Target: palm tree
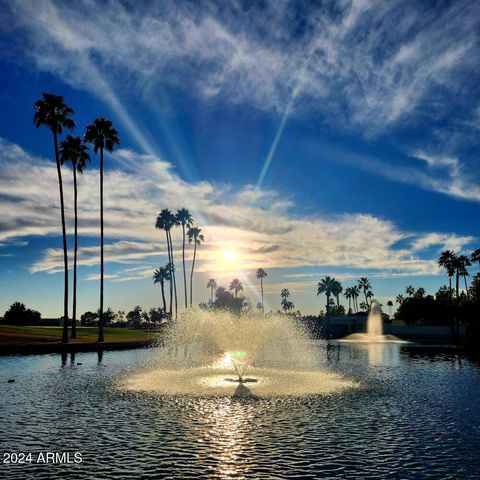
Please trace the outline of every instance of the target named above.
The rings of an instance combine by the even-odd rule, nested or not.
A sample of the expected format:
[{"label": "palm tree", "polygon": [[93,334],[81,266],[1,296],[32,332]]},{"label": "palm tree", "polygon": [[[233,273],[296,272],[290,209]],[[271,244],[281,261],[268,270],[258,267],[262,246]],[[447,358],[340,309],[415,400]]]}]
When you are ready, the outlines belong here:
[{"label": "palm tree", "polygon": [[480,266],[480,248],[477,248],[479,249],[474,250],[471,255],[470,259],[472,263],[479,263]]},{"label": "palm tree", "polygon": [[172,315],[172,306],[174,291],[175,289],[175,299],[176,297],[176,293],[175,270],[173,258],[173,247],[171,239],[171,229],[176,223],[176,217],[171,211],[167,209],[163,209],[157,216],[155,227],[159,229],[165,231],[167,247],[168,259],[168,263],[170,271],[171,278],[170,282],[170,292],[169,311],[171,317]]},{"label": "palm tree", "polygon": [[400,295],[397,295],[396,300],[396,304],[397,302],[400,306],[402,304],[405,299],[403,295],[402,294],[398,294]]},{"label": "palm tree", "polygon": [[243,286],[240,280],[236,278],[234,279],[233,279],[229,287],[229,290],[234,290],[235,294],[235,298],[237,298],[238,294],[239,291],[243,291]]},{"label": "palm tree", "polygon": [[93,122],[85,127],[85,133],[84,137],[86,142],[93,145],[94,154],[100,152],[100,216],[101,242],[100,293],[100,307],[99,330],[98,342],[104,342],[104,324],[103,311],[104,289],[104,231],[103,208],[103,184],[104,162],[104,149],[108,152],[112,152],[115,145],[119,144],[118,132],[113,126],[110,120],[103,118],[95,118]]},{"label": "palm tree", "polygon": [[465,288],[467,299],[469,298],[469,294],[467,282],[467,278],[465,277],[469,276],[469,273],[466,267],[470,266],[472,265],[470,259],[465,255],[459,255],[457,258],[458,261],[457,266],[457,277],[461,276],[462,277],[464,278]]},{"label": "palm tree", "polygon": [[153,275],[154,283],[160,283],[162,296],[163,305],[163,309],[166,314],[166,310],[167,312],[166,305],[165,293],[164,291],[165,281],[171,281],[170,265],[168,263],[167,265],[156,270],[155,270]]},{"label": "palm tree", "polygon": [[352,287],[353,303],[355,307],[355,311],[358,312],[359,309],[358,304],[358,298],[360,294],[360,288],[357,286],[359,285],[356,285]]},{"label": "palm tree", "polygon": [[371,285],[368,278],[366,277],[361,277],[359,281],[358,282],[358,286],[361,291],[362,289],[365,296],[365,301],[368,307],[369,302],[368,301],[367,292],[371,289]]},{"label": "palm tree", "polygon": [[424,288],[422,287],[421,287],[416,290],[415,295],[418,298],[424,298],[426,292]]},{"label": "palm tree", "polygon": [[455,265],[454,267],[456,256],[453,251],[449,250],[444,250],[441,254],[438,261],[438,265],[446,270],[449,280],[449,284],[450,300],[452,297],[452,278],[455,273]]},{"label": "palm tree", "polygon": [[282,289],[281,294],[280,294],[282,299],[281,302],[282,309],[286,312],[290,310],[293,310],[294,306],[294,304],[290,301],[288,299],[290,295],[290,293],[288,289]]},{"label": "palm tree", "polygon": [[183,268],[184,290],[185,308],[187,308],[187,286],[186,279],[185,256],[185,248],[186,234],[185,227],[191,227],[193,224],[193,219],[191,215],[187,209],[183,208],[178,210],[176,216],[176,220],[178,224],[182,226],[182,258]]},{"label": "palm tree", "polygon": [[33,121],[37,128],[44,125],[51,130],[53,136],[54,150],[59,186],[63,245],[64,269],[64,323],[62,333],[62,343],[68,343],[68,261],[64,203],[62,175],[58,144],[58,136],[62,134],[64,128],[75,129],[75,122],[70,118],[74,112],[69,106],[65,104],[63,97],[48,93],[43,93],[40,99],[34,105],[35,112]]},{"label": "palm tree", "polygon": [[327,300],[326,308],[327,312],[327,316],[329,315],[330,311],[330,295],[332,294],[332,290],[333,282],[335,282],[335,279],[330,277],[331,276],[326,276],[326,277],[319,282],[318,281],[317,290],[317,296],[322,293],[325,293]]},{"label": "palm tree", "polygon": [[261,309],[263,314],[264,312],[264,301],[263,282],[263,277],[264,279],[267,275],[266,271],[262,268],[258,268],[256,274],[256,278],[259,279],[260,279],[261,291],[261,302],[262,307]]},{"label": "palm tree", "polygon": [[353,296],[351,287],[347,287],[345,290],[344,295],[348,302],[349,307],[348,312],[351,312],[351,305]]},{"label": "palm tree", "polygon": [[216,280],[212,278],[213,279],[209,279],[207,283],[207,288],[210,288],[211,290],[211,301],[213,304],[213,297],[214,291],[217,287],[217,285]]},{"label": "palm tree", "polygon": [[341,306],[340,305],[339,300],[339,295],[343,292],[343,288],[340,282],[334,279],[332,283],[331,292],[336,298],[337,303],[337,307]]},{"label": "palm tree", "polygon": [[194,243],[194,251],[190,279],[190,307],[192,307],[193,299],[193,276],[196,258],[197,247],[204,241],[204,237],[202,233],[200,228],[196,227],[190,227],[187,233],[189,239],[189,243]]},{"label": "palm tree", "polygon": [[76,316],[77,282],[77,258],[78,236],[78,219],[77,196],[77,170],[81,175],[86,165],[90,160],[87,146],[83,143],[81,138],[68,135],[64,141],[60,144],[60,161],[62,165],[69,162],[72,166],[74,185],[74,256],[73,279],[72,321],[71,338],[76,339]]},{"label": "palm tree", "polygon": [[415,292],[415,288],[411,285],[409,285],[405,288],[405,292],[410,298],[414,296]]},{"label": "palm tree", "polygon": [[368,309],[368,303],[364,302],[361,302],[359,306],[362,311],[367,311]]},{"label": "palm tree", "polygon": [[393,303],[390,299],[387,303],[387,305],[389,308],[389,315],[391,318]]}]

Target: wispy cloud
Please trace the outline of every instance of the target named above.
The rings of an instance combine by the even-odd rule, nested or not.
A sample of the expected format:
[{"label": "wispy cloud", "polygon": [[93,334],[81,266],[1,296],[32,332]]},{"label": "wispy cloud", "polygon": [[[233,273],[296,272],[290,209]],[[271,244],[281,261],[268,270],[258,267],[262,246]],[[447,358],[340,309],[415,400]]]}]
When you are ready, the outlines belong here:
[{"label": "wispy cloud", "polygon": [[[107,159],[110,165],[105,174],[105,211],[106,257],[109,264],[134,264],[119,274],[117,280],[146,277],[148,268],[139,268],[139,264],[146,261],[155,265],[166,262],[163,233],[154,228],[155,215],[165,206],[176,209],[187,205],[204,230],[207,241],[198,251],[198,272],[227,276],[240,270],[252,271],[260,266],[271,269],[288,269],[301,267],[357,269],[395,274],[435,274],[438,270],[435,261],[424,252],[428,248],[452,248],[460,250],[472,242],[474,237],[438,232],[402,232],[393,222],[367,214],[355,213],[334,216],[320,215],[306,217],[299,214],[293,199],[283,200],[282,192],[256,190],[253,186],[235,187],[228,185],[217,186],[208,182],[189,183],[181,179],[168,163],[151,155],[139,154],[129,150],[120,150]],[[0,144],[0,167],[3,173],[0,179],[0,242],[23,240],[33,235],[57,236],[59,232],[59,215],[56,171],[53,162],[29,154],[18,146],[2,140]],[[96,172],[87,170],[79,179],[79,230],[81,238],[98,237],[98,180]],[[56,272],[62,269],[62,255],[60,248],[50,248],[31,267],[32,272]],[[79,246],[79,263],[82,267],[98,264],[98,246]],[[224,249],[234,249],[238,256],[237,264],[230,266],[220,260]],[[72,230],[72,199],[66,194],[66,208],[70,234]],[[71,192],[71,176],[65,171],[65,192]],[[140,171],[126,171],[126,161],[140,166]],[[174,242],[180,247],[180,231],[174,231]],[[189,247],[186,258],[191,259],[192,251]]]},{"label": "wispy cloud", "polygon": [[[20,41],[27,42],[24,53],[39,69],[53,73],[73,85],[105,96],[106,86],[113,85],[115,91],[133,88],[156,100],[158,89],[170,85],[180,86],[207,100],[219,98],[229,103],[244,103],[283,114],[293,98],[298,97],[293,108],[298,109],[302,103],[324,113],[328,122],[360,126],[363,130],[378,131],[418,110],[422,116],[437,116],[452,112],[459,102],[465,103],[465,85],[473,85],[477,77],[479,6],[477,2],[463,0],[435,8],[428,8],[420,2],[399,0],[387,2],[343,1],[332,5],[328,3],[264,2],[246,7],[213,2],[196,4],[175,1],[128,6],[114,1],[102,5],[102,15],[98,15],[99,6],[86,0],[73,3],[50,1],[11,1],[9,8],[10,26],[23,34]],[[451,92],[456,103],[437,101],[446,92]]]}]

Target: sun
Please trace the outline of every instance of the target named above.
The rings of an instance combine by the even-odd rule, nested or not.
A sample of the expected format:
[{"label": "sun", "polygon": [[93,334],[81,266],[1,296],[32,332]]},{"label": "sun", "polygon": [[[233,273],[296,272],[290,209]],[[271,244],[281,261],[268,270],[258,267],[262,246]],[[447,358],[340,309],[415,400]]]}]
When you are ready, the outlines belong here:
[{"label": "sun", "polygon": [[223,257],[224,261],[228,263],[232,263],[234,262],[236,258],[236,254],[234,251],[230,250],[226,250],[224,251],[223,252]]}]

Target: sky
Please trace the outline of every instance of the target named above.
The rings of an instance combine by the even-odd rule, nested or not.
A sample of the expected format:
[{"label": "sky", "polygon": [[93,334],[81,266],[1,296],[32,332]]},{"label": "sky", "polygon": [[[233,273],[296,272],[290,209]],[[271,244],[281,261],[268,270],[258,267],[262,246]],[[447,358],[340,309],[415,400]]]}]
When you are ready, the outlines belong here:
[{"label": "sky", "polygon": [[[160,290],[152,281],[152,271],[167,262],[164,233],[154,228],[155,217],[163,209],[188,208],[206,239],[198,249],[193,302],[208,301],[207,279],[214,278],[225,288],[235,276],[243,282],[245,294],[255,306],[261,297],[255,269],[265,268],[265,308],[279,309],[281,289],[289,288],[294,305],[304,313],[319,313],[326,301],[316,295],[316,283],[326,275],[335,276],[346,288],[367,275],[377,299],[386,304],[410,284],[432,293],[448,280],[435,262],[444,248],[467,254],[480,246],[480,70],[480,3],[473,1],[268,1],[106,1],[0,0],[0,313],[18,299],[50,318],[61,314],[63,281],[59,197],[51,134],[46,128],[33,128],[33,105],[43,91],[59,94],[75,110],[76,136],[96,117],[109,117],[120,134],[120,145],[105,161],[105,304],[116,310],[160,306]],[[99,160],[92,151],[92,161],[79,180],[79,266],[78,311],[98,309],[99,269]],[[73,246],[73,176],[66,166],[63,171],[70,250]],[[179,292],[183,292],[180,228],[173,232]],[[193,248],[187,245],[187,269],[189,274]]]}]

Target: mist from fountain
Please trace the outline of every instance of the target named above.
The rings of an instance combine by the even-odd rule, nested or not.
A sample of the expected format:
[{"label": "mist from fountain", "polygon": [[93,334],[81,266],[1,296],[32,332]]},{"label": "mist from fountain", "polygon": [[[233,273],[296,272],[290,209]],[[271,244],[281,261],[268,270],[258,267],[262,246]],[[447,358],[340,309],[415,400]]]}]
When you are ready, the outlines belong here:
[{"label": "mist from fountain", "polygon": [[138,372],[123,381],[122,386],[130,390],[154,392],[165,395],[241,395],[250,394],[260,396],[325,394],[356,386],[356,383],[330,371],[325,368],[322,344],[310,340],[304,327],[292,317],[283,315],[263,315],[257,312],[237,315],[224,311],[213,311],[198,309],[189,309],[181,314],[178,319],[160,339],[160,344],[153,357],[152,364],[144,371]]},{"label": "mist from fountain", "polygon": [[340,342],[378,343],[410,343],[404,341],[393,335],[383,335],[383,322],[381,310],[379,303],[375,300],[373,300],[370,306],[370,311],[368,315],[366,333],[355,333],[341,339]]}]

